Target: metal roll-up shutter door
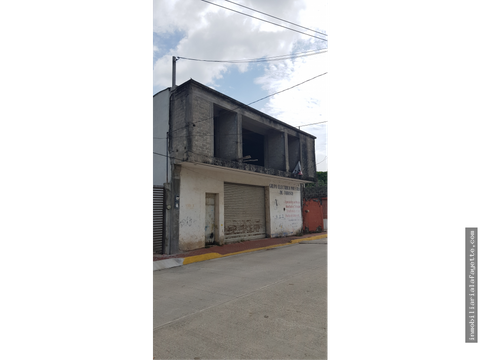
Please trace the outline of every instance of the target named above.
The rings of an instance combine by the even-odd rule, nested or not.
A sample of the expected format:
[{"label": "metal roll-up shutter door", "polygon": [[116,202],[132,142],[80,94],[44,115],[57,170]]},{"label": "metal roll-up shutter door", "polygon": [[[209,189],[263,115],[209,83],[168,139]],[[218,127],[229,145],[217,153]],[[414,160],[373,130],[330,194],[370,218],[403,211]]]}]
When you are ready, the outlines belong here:
[{"label": "metal roll-up shutter door", "polygon": [[265,192],[264,187],[224,183],[224,211],[225,233],[225,243],[243,240],[250,240],[264,238],[266,237],[265,215]]},{"label": "metal roll-up shutter door", "polygon": [[163,254],[165,246],[164,241],[164,207],[165,203],[164,188],[160,186],[154,186],[153,189],[153,252],[159,254]]}]

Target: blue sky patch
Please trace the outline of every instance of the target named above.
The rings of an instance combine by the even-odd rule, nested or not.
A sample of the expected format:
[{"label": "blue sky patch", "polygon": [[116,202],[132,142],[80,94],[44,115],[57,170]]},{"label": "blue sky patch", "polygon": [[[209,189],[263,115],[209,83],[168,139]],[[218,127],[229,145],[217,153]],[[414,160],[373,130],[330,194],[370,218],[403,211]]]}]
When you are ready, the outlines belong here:
[{"label": "blue sky patch", "polygon": [[[228,71],[223,74],[223,78],[215,81],[218,86],[215,87],[216,90],[245,104],[252,102],[269,95],[266,91],[262,90],[260,86],[254,83],[255,78],[262,76],[264,73],[264,64],[249,64],[248,72],[241,73],[236,66],[230,67]],[[251,105],[255,109],[259,110],[268,100],[267,99]]]}]

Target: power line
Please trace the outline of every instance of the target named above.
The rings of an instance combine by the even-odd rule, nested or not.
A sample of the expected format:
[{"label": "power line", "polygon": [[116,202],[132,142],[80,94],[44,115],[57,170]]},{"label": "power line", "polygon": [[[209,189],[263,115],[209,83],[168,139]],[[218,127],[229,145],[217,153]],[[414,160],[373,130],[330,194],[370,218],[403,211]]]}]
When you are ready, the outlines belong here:
[{"label": "power line", "polygon": [[324,75],[328,73],[326,71],[325,73],[318,75],[307,80],[302,82],[302,83],[297,84],[291,87],[275,93],[267,96],[255,101],[248,104],[246,105],[250,105],[257,102],[272,96],[286,91],[296,87],[312,80],[319,77]]},{"label": "power line", "polygon": [[173,157],[173,156],[162,154],[155,152],[153,152],[153,154],[165,157],[172,159],[178,160],[181,161],[185,161],[185,160]]},{"label": "power line", "polygon": [[276,56],[261,58],[252,59],[236,60],[213,60],[201,59],[182,57],[178,56],[177,59],[181,59],[195,61],[209,62],[226,63],[245,63],[264,62],[284,60],[294,58],[304,57],[309,56],[316,55],[327,52],[327,50],[316,50],[312,53],[309,53],[313,51],[304,52],[296,54],[304,54],[302,55],[294,56],[295,54]]},{"label": "power line", "polygon": [[238,6],[243,7],[248,9],[262,14],[268,16],[282,21],[293,25],[299,27],[303,28],[307,30],[315,32],[323,35],[328,36],[326,33],[321,32],[302,26],[286,20],[276,17],[260,11],[256,10],[240,4],[234,2],[229,0],[224,0],[230,3],[234,4]]},{"label": "power line", "polygon": [[206,0],[201,0],[201,1],[220,7],[237,13],[254,18],[280,27],[293,31],[309,36],[315,38],[325,41],[329,41],[328,40],[312,35],[293,29],[290,28],[282,25],[271,22],[267,20],[263,19],[247,14],[228,8],[211,2]]},{"label": "power line", "polygon": [[[286,91],[296,87],[328,73],[326,71],[325,73],[315,76],[307,80],[288,88],[269,95],[267,96],[252,102],[248,104],[245,104],[248,106],[255,103],[275,95]],[[213,117],[209,117],[202,120],[200,120],[194,123],[190,123],[194,126],[199,123],[213,119],[211,118]],[[176,131],[181,130],[186,128],[191,124],[187,124],[187,125],[177,129],[172,130],[172,133]],[[244,106],[242,105],[230,110],[230,111],[234,111]]]},{"label": "power line", "polygon": [[324,121],[323,122],[319,122],[315,123],[302,125],[298,126],[299,130],[301,126],[302,127],[314,125],[324,123],[329,121]]},{"label": "power line", "polygon": [[316,164],[317,165],[321,163],[326,160],[327,156],[325,156],[325,158],[321,161]]}]

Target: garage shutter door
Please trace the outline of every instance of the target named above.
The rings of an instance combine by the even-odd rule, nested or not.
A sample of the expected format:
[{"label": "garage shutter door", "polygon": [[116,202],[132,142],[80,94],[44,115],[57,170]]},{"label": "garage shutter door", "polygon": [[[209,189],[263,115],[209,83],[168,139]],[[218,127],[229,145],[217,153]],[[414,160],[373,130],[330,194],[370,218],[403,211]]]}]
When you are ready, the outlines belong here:
[{"label": "garage shutter door", "polygon": [[265,238],[265,211],[264,188],[262,187],[224,183],[224,211],[225,233],[225,243],[243,240],[249,240]]},{"label": "garage shutter door", "polygon": [[153,252],[159,254],[163,254],[165,246],[164,241],[164,188],[159,186],[154,186],[153,189]]}]

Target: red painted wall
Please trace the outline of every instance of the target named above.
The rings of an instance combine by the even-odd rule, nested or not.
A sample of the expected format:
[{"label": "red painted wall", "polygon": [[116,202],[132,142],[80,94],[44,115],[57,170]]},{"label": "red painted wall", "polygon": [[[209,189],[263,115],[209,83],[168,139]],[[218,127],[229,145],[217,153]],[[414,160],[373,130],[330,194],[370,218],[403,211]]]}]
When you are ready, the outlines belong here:
[{"label": "red painted wall", "polygon": [[[323,211],[323,207],[320,201],[320,199],[312,199],[307,201],[304,200],[303,207],[303,230],[306,232],[318,232],[323,230],[323,220],[326,216]],[[326,203],[326,198],[324,202],[322,198],[322,203]]]}]

